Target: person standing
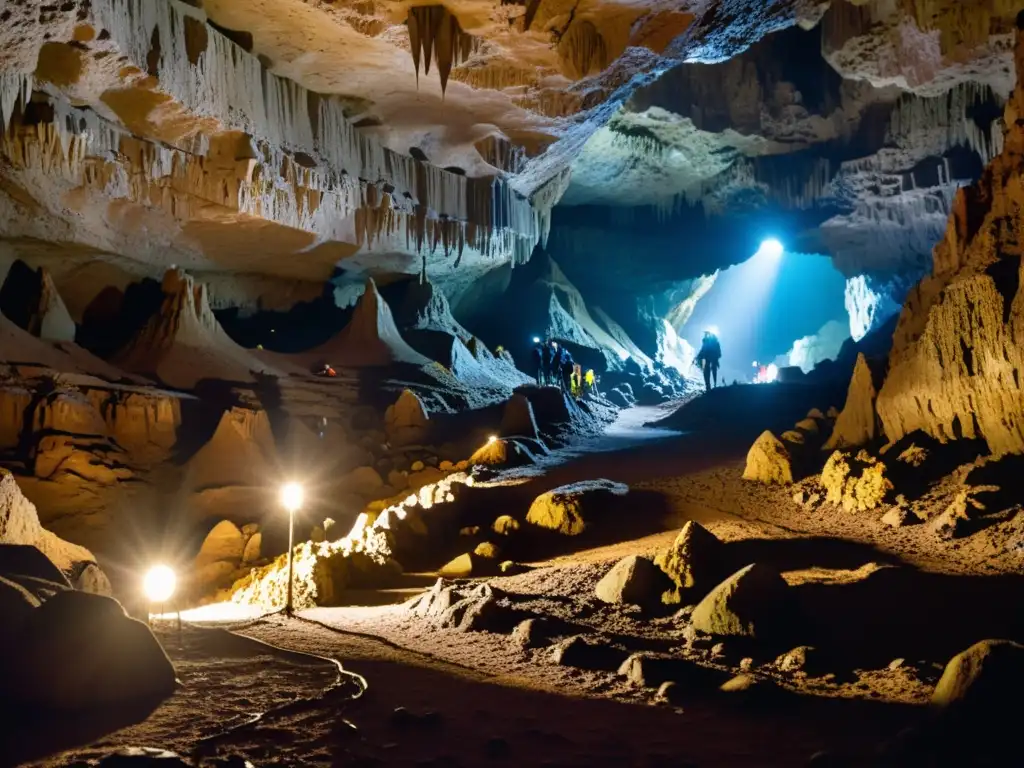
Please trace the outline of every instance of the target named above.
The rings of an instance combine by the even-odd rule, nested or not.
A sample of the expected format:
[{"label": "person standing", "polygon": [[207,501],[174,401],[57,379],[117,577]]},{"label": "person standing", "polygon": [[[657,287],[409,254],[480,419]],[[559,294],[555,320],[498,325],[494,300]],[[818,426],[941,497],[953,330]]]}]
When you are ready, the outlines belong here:
[{"label": "person standing", "polygon": [[546,382],[545,367],[546,357],[546,350],[540,339],[536,338],[531,354],[534,369],[536,373],[537,382],[539,386],[544,386]]},{"label": "person standing", "polygon": [[700,350],[694,362],[702,368],[706,391],[710,391],[713,386],[717,387],[717,375],[722,354],[720,343],[716,335],[710,330],[705,330]]}]

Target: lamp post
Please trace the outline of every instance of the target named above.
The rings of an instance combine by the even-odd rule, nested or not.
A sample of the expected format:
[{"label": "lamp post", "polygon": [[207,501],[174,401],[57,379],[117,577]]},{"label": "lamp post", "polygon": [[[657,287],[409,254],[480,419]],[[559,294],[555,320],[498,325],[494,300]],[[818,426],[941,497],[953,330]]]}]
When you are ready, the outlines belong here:
[{"label": "lamp post", "polygon": [[290,617],[293,613],[293,594],[294,520],[295,512],[302,506],[304,493],[301,485],[293,482],[283,485],[281,492],[281,502],[289,514],[288,568],[285,614]]}]

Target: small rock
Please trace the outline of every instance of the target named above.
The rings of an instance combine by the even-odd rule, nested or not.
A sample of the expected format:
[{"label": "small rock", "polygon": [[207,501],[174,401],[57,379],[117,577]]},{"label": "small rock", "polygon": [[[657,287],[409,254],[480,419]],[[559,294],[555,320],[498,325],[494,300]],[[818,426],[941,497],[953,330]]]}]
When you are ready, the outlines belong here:
[{"label": "small rock", "polygon": [[663,591],[670,586],[670,582],[663,571],[648,559],[634,555],[625,558],[612,567],[596,585],[595,592],[598,598],[607,603],[616,604],[650,605],[657,604]]},{"label": "small rock", "polygon": [[417,472],[425,470],[425,465],[423,461],[417,460],[412,463],[410,468],[412,472]]},{"label": "small rock", "polygon": [[761,434],[748,451],[745,468],[742,477],[746,480],[754,481],[766,484],[778,484],[787,485],[792,483],[794,479],[790,455],[784,444],[769,431],[765,431]]},{"label": "small rock", "polygon": [[673,681],[666,681],[660,685],[655,697],[656,701],[662,702],[672,705],[678,705],[682,703],[683,693],[682,687],[677,683]]},{"label": "small rock", "polygon": [[502,561],[499,566],[499,571],[504,575],[513,575],[524,572],[528,570],[526,566],[512,561]]},{"label": "small rock", "polygon": [[475,563],[472,554],[466,553],[453,559],[440,568],[437,573],[442,578],[454,579],[467,578],[473,575]]},{"label": "small rock", "polygon": [[710,653],[713,658],[723,658],[726,654],[726,644],[719,642],[712,645],[710,649]]},{"label": "small rock", "polygon": [[475,556],[487,559],[497,559],[500,554],[500,548],[496,545],[490,542],[485,541],[478,544],[473,553]]},{"label": "small rock", "polygon": [[646,653],[633,653],[618,667],[618,673],[635,685],[643,687],[657,687],[668,681],[681,682],[685,681],[691,685],[707,685],[709,681],[720,682],[718,672],[695,664],[685,659],[657,656]]},{"label": "small rock", "polygon": [[655,563],[671,580],[675,585],[675,589],[666,590],[662,598],[668,604],[681,602],[683,591],[695,590],[699,593],[707,592],[723,575],[721,560],[723,543],[696,521],[687,521],[670,548],[656,557]]},{"label": "small rock", "polygon": [[455,472],[455,464],[449,460],[444,460],[439,463],[438,468],[439,469],[444,472]]},{"label": "small rock", "polygon": [[514,518],[508,515],[502,515],[495,520],[492,526],[492,530],[499,535],[508,536],[520,529],[520,523]]},{"label": "small rock", "polygon": [[588,642],[583,636],[578,635],[567,639],[554,646],[552,653],[552,660],[555,664],[591,670],[610,670],[615,669],[621,664],[623,653],[612,648],[599,641]]},{"label": "small rock", "polygon": [[460,529],[459,534],[461,536],[470,537],[474,537],[479,535],[481,528],[478,526],[468,526]]},{"label": "small rock", "polygon": [[754,660],[750,657],[746,657],[741,659],[739,663],[739,669],[744,672],[748,672],[753,669],[754,665]]},{"label": "small rock", "polygon": [[550,638],[549,631],[551,627],[548,621],[542,618],[531,618],[520,622],[512,632],[511,641],[514,645],[524,649],[536,648],[547,644]]},{"label": "small rock", "polygon": [[959,492],[948,508],[928,524],[928,529],[942,540],[949,540],[965,535],[967,524],[971,521],[967,511],[968,503],[968,492],[964,490]]},{"label": "small rock", "polygon": [[259,532],[260,528],[259,524],[255,523],[250,523],[242,526],[241,531],[245,537],[250,537],[258,532]]},{"label": "small rock", "polygon": [[897,658],[890,662],[887,668],[891,671],[895,671],[905,666],[905,659],[901,658]]},{"label": "small rock", "polygon": [[810,676],[817,677],[827,674],[821,664],[821,658],[816,648],[809,646],[799,646],[778,657],[774,664],[783,672],[804,672]]},{"label": "small rock", "polygon": [[881,519],[882,523],[894,528],[899,528],[917,522],[917,518],[909,512],[905,507],[893,506]]}]

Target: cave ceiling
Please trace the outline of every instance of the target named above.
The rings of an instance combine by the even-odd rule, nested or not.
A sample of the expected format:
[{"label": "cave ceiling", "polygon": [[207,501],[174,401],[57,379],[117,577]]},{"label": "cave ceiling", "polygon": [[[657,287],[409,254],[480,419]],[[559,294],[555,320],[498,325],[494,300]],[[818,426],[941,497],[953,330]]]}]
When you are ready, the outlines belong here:
[{"label": "cave ceiling", "polygon": [[[1001,106],[1013,84],[1011,46],[1016,6],[1004,0],[700,0],[609,2],[598,0],[462,1],[431,5],[365,0],[83,0],[57,4],[7,0],[0,29],[0,107],[7,130],[0,146],[0,264],[18,257],[50,266],[63,292],[74,282],[77,304],[87,303],[90,287],[157,275],[173,263],[208,280],[214,305],[284,306],[319,293],[325,280],[368,273],[385,280],[421,272],[462,290],[495,267],[524,262],[554,226],[550,249],[572,269],[594,254],[613,276],[621,247],[643,250],[657,279],[684,279],[738,260],[764,228],[783,229],[793,247],[830,254],[844,273],[917,273],[925,268],[957,185],[971,180],[999,147]],[[652,262],[698,226],[701,233],[667,271]]]}]

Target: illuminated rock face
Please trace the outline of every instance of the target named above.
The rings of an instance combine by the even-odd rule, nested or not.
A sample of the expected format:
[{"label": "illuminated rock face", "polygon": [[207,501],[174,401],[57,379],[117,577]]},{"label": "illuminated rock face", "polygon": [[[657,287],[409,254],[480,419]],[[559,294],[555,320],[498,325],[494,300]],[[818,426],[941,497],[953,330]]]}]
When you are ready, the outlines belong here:
[{"label": "illuminated rock face", "polygon": [[[992,161],[978,184],[958,191],[944,239],[935,247],[935,269],[911,293],[901,314],[889,362],[889,372],[878,396],[877,411],[890,441],[919,429],[940,440],[981,437],[995,454],[1024,452],[1024,400],[1020,373],[1024,367],[1024,308],[1020,286],[1022,264],[1016,234],[1021,225],[1022,179],[1024,172],[1024,86],[1019,84],[1005,110],[1007,132],[1004,151]],[[1024,56],[1018,31],[1017,78],[1024,74]]]}]

